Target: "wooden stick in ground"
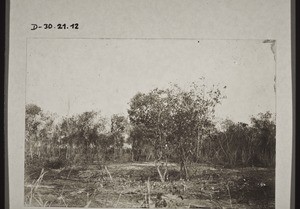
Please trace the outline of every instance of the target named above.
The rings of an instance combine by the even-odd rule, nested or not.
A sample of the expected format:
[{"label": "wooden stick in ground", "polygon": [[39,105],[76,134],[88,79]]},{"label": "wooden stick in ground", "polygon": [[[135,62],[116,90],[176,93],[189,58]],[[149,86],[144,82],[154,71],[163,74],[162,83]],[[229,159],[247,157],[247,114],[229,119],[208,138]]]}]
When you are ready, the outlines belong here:
[{"label": "wooden stick in ground", "polygon": [[122,195],[122,191],[119,195],[119,196],[115,205],[113,206],[116,207],[117,207],[118,204],[121,196]]},{"label": "wooden stick in ground", "polygon": [[158,165],[155,161],[155,165],[157,169],[158,173],[160,177],[161,182],[164,183],[165,181],[164,177],[161,172],[160,170],[160,166],[158,162]]},{"label": "wooden stick in ground", "polygon": [[148,176],[147,186],[148,200],[148,206],[150,209],[150,179]]},{"label": "wooden stick in ground", "polygon": [[112,177],[109,171],[105,165],[105,169],[109,176],[111,181],[113,181]]},{"label": "wooden stick in ground", "polygon": [[168,167],[167,160],[166,158],[165,166],[165,170],[163,175],[163,179],[166,180],[166,175],[168,171]]},{"label": "wooden stick in ground", "polygon": [[230,203],[232,209],[232,201],[230,191],[229,185],[227,184],[226,186],[227,188],[230,200]]}]

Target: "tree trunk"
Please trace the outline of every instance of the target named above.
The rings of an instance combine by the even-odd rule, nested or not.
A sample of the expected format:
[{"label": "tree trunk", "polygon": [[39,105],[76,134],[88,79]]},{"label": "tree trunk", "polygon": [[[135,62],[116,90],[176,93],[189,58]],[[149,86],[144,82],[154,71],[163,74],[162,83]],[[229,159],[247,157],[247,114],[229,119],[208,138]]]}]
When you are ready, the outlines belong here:
[{"label": "tree trunk", "polygon": [[189,177],[188,170],[185,162],[184,164],[185,178],[185,180],[189,180]]},{"label": "tree trunk", "polygon": [[160,177],[161,182],[164,183],[165,181],[165,180],[160,170],[160,165],[155,166],[157,167],[157,170]]},{"label": "tree trunk", "polygon": [[189,178],[188,171],[185,160],[181,160],[180,169],[180,178],[183,179],[188,180]]},{"label": "tree trunk", "polygon": [[199,149],[200,141],[199,130],[199,126],[197,129],[197,139],[196,154],[196,160],[198,163],[199,153]]},{"label": "tree trunk", "polygon": [[33,151],[32,144],[29,140],[29,146],[30,158],[33,159]]},{"label": "tree trunk", "polygon": [[165,164],[163,163],[162,163],[164,166],[164,170],[163,174],[160,168],[161,165],[160,165],[155,162],[158,173],[161,181],[163,184],[166,180],[166,176],[168,172],[168,170],[167,159]]}]

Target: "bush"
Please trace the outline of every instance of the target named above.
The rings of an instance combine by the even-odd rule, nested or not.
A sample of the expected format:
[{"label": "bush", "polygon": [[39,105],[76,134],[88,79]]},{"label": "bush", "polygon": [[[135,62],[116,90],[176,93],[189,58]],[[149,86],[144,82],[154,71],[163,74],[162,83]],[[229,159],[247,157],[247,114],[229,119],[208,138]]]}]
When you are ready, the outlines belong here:
[{"label": "bush", "polygon": [[47,160],[46,161],[44,164],[45,169],[46,168],[57,169],[64,167],[66,164],[65,160],[61,159],[63,158],[55,157],[53,157]]},{"label": "bush", "polygon": [[43,160],[37,156],[33,156],[32,159],[30,156],[26,156],[25,165],[25,174],[26,176],[31,178],[32,179],[36,179],[38,178],[41,171],[43,167]]}]

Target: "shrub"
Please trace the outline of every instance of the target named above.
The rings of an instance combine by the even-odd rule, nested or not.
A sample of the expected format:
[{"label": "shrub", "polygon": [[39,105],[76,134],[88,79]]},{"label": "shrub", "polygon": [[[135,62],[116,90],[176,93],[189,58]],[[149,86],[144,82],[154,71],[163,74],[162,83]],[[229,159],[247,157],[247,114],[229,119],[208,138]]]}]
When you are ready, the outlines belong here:
[{"label": "shrub", "polygon": [[46,160],[45,164],[44,162],[44,166],[45,168],[58,169],[64,167],[66,164],[65,160],[61,159],[63,158],[55,157],[51,157],[50,159]]}]

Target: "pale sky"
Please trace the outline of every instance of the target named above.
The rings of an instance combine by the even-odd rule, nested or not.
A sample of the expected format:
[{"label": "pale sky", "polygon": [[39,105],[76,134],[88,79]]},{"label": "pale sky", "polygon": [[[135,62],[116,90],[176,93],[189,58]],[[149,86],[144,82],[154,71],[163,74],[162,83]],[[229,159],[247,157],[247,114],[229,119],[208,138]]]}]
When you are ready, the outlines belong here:
[{"label": "pale sky", "polygon": [[275,112],[275,95],[274,88],[275,62],[270,43],[264,43],[260,40],[181,40],[105,39],[29,39],[27,47],[27,69],[26,92],[26,103],[32,103],[36,104],[46,111],[54,112],[60,115],[74,114],[92,110],[101,111],[104,116],[109,117],[115,113],[126,115],[130,99],[138,92],[147,92],[155,87],[162,88],[167,87],[170,82],[185,86],[203,76],[208,84],[219,84],[220,87],[227,86],[225,93],[227,97],[217,109],[216,118],[228,118],[234,121],[248,122],[251,115],[267,111]]}]

